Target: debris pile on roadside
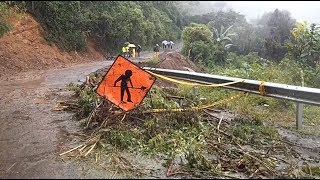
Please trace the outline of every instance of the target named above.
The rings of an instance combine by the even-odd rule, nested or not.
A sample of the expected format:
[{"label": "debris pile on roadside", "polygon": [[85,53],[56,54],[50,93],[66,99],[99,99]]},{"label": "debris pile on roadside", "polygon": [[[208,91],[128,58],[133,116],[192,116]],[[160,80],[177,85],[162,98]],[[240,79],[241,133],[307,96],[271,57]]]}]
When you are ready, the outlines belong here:
[{"label": "debris pile on roadside", "polygon": [[127,150],[131,152],[136,152],[148,156],[161,158],[166,161],[164,165],[167,169],[166,176],[187,177],[224,178],[237,178],[241,177],[254,178],[282,178],[315,177],[317,168],[313,167],[306,161],[298,168],[302,156],[292,149],[293,144],[281,139],[276,129],[267,126],[253,118],[241,118],[229,112],[215,108],[208,108],[196,111],[148,113],[147,109],[160,108],[170,109],[179,108],[188,108],[196,106],[202,103],[201,97],[191,94],[182,93],[178,88],[162,88],[155,84],[141,106],[129,112],[124,112],[114,105],[95,94],[94,90],[107,71],[107,67],[90,74],[85,82],[80,85],[70,85],[71,89],[76,91],[78,106],[72,106],[77,112],[77,119],[82,119],[85,131],[88,137],[82,144],[60,155],[71,155],[77,157],[95,156],[96,162],[102,154],[117,154],[117,160],[111,161],[119,167],[120,163],[123,171],[127,168],[135,172],[142,171],[138,167],[134,167],[125,157],[121,156],[121,151]]}]

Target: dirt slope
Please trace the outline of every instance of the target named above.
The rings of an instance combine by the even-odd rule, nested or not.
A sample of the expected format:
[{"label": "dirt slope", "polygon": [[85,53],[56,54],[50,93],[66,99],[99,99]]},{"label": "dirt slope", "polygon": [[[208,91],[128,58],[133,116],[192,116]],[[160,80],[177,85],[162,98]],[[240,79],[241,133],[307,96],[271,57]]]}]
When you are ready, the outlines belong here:
[{"label": "dirt slope", "polygon": [[87,49],[88,53],[81,54],[76,52],[68,53],[59,49],[53,44],[50,45],[44,38],[43,34],[44,32],[39,23],[29,14],[12,15],[5,20],[13,26],[12,30],[4,35],[0,40],[0,76],[13,74],[15,73],[32,70],[38,70],[59,67],[63,67],[71,63],[78,63],[87,62],[95,60],[103,60],[103,53],[97,52],[93,42],[88,42]]},{"label": "dirt slope", "polygon": [[191,69],[194,71],[199,72],[202,70],[191,61],[189,60],[185,57],[176,51],[165,51],[159,55],[159,58],[160,62],[158,63],[156,67],[160,68],[169,69],[183,70],[187,71]]}]

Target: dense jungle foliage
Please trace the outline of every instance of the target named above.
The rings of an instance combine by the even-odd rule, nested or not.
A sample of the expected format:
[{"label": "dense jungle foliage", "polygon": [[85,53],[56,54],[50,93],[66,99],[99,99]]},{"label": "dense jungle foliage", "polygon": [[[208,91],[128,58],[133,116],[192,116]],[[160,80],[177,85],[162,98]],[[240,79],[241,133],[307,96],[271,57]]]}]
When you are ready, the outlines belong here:
[{"label": "dense jungle foliage", "polygon": [[319,76],[320,68],[320,51],[319,47],[320,35],[319,27],[316,23],[298,22],[292,17],[288,11],[276,9],[272,12],[265,13],[262,17],[249,23],[243,15],[232,10],[220,11],[213,11],[209,13],[191,16],[187,16],[186,20],[188,24],[184,29],[182,33],[183,46],[182,53],[187,56],[192,60],[208,68],[211,73],[223,75],[290,84],[301,86],[303,80],[305,86],[320,88]]},{"label": "dense jungle foliage", "polygon": [[46,36],[47,40],[56,43],[62,48],[68,51],[75,50],[84,50],[87,39],[94,39],[103,49],[114,50],[119,50],[124,42],[128,41],[145,46],[150,46],[162,41],[164,38],[174,40],[179,39],[184,22],[181,15],[175,6],[171,5],[172,3],[164,1],[163,2],[151,1],[129,1],[125,2],[121,1],[15,1],[11,3],[27,9],[27,11],[34,15],[42,24],[46,31]]},{"label": "dense jungle foliage", "polygon": [[6,23],[4,21],[5,16],[8,14],[8,8],[7,4],[3,3],[0,3],[0,36],[1,38],[4,34],[5,33],[9,31],[10,29],[10,25],[9,25]]},{"label": "dense jungle foliage", "polygon": [[[142,45],[146,50],[156,43],[160,44],[162,40],[183,41],[182,53],[194,61],[212,70],[221,67],[224,73],[229,72],[233,75],[237,74],[241,77],[248,77],[249,70],[262,75],[266,70],[274,67],[278,68],[286,63],[292,70],[286,74],[293,79],[282,83],[292,83],[301,86],[301,71],[304,71],[306,85],[314,87],[320,87],[317,77],[319,73],[320,33],[318,25],[306,22],[297,22],[287,10],[277,10],[266,13],[259,18],[248,22],[244,15],[226,8],[224,2],[217,2],[210,6],[206,6],[204,2],[182,1],[184,2],[173,1],[65,1],[5,1],[0,4],[0,36],[8,31],[10,26],[4,23],[2,19],[5,15],[9,5],[21,8],[34,15],[42,25],[46,33],[45,37],[50,42],[56,43],[61,48],[67,51],[78,50],[85,50],[87,40],[93,40],[103,50],[107,52],[119,53],[124,42],[129,41],[133,43]],[[259,76],[250,77],[255,79],[266,78]],[[244,73],[239,74],[239,67]],[[274,82],[278,79],[269,79]]]}]

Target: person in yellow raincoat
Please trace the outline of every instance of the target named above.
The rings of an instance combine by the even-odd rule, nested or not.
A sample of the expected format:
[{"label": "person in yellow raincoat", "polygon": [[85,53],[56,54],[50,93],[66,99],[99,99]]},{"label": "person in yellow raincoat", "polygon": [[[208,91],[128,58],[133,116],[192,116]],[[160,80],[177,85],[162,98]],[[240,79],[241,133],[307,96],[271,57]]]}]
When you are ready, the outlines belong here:
[{"label": "person in yellow raincoat", "polygon": [[130,53],[129,49],[131,49],[127,46],[125,47],[126,49],[126,57],[129,58],[130,57]]},{"label": "person in yellow raincoat", "polygon": [[159,50],[159,46],[157,43],[154,47],[154,58],[158,59],[159,52],[160,48]]},{"label": "person in yellow raincoat", "polygon": [[132,48],[132,57],[135,58],[135,48],[136,47]]},{"label": "person in yellow raincoat", "polygon": [[122,49],[122,54],[125,58],[127,55],[127,50],[126,46],[123,46]]}]

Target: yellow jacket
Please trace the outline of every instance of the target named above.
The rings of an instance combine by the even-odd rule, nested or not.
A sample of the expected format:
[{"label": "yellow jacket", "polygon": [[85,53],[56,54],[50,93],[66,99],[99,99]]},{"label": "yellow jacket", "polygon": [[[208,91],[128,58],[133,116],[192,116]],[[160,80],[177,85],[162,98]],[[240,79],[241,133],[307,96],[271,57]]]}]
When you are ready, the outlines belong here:
[{"label": "yellow jacket", "polygon": [[123,53],[127,52],[127,48],[126,47],[122,47],[122,51]]}]

